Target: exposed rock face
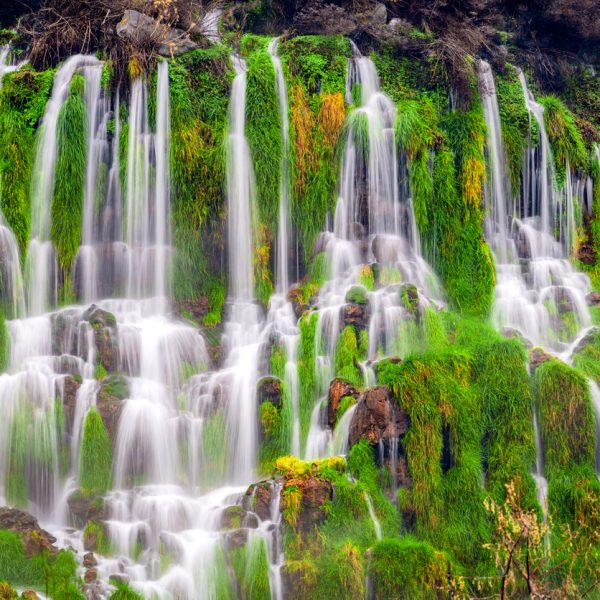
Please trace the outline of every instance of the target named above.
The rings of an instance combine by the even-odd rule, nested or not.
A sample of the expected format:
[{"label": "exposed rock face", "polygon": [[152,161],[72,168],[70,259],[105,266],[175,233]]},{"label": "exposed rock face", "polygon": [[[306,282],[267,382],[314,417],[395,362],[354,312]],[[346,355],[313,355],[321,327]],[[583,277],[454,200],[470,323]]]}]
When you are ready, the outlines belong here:
[{"label": "exposed rock face", "polygon": [[586,298],[587,304],[592,307],[600,308],[600,292],[594,291],[590,293],[586,296]]},{"label": "exposed rock face", "polygon": [[342,398],[347,397],[352,397],[356,399],[360,396],[360,391],[352,385],[342,379],[333,379],[330,384],[328,396],[327,417],[329,427],[333,430],[337,421],[337,412]]},{"label": "exposed rock face", "polygon": [[67,501],[74,526],[80,529],[84,528],[88,520],[96,521],[105,521],[108,517],[108,512],[102,496],[88,495],[83,494],[78,490],[69,496]]},{"label": "exposed rock face", "polygon": [[126,378],[120,375],[116,374],[105,378],[102,382],[100,389],[97,395],[97,408],[107,429],[114,450],[118,429],[118,424],[124,401],[128,394],[128,384]]},{"label": "exposed rock face", "polygon": [[354,327],[357,331],[368,328],[370,315],[369,306],[365,304],[349,303],[344,306],[341,313],[342,328],[349,325]]},{"label": "exposed rock face", "polygon": [[116,31],[120,37],[131,40],[137,45],[154,45],[159,53],[164,56],[175,56],[192,50],[198,47],[189,37],[185,31],[167,26],[149,16],[134,10],[125,10],[122,20],[117,24]]},{"label": "exposed rock face", "polygon": [[578,354],[585,350],[586,346],[593,345],[600,334],[600,327],[592,327],[583,337],[579,342],[575,348],[572,354]]},{"label": "exposed rock face", "polygon": [[379,465],[388,467],[396,484],[407,486],[410,482],[407,459],[402,444],[402,438],[408,429],[409,425],[408,416],[390,396],[388,388],[384,386],[366,389],[360,397],[350,425],[349,438],[350,447],[364,439],[374,448],[376,461]]},{"label": "exposed rock face", "polygon": [[298,319],[301,317],[304,312],[310,308],[310,304],[305,302],[302,297],[302,290],[299,288],[294,288],[287,293],[287,299],[291,302],[294,309],[294,313]]},{"label": "exposed rock face", "polygon": [[62,380],[57,382],[57,395],[62,395],[63,405],[63,409],[66,417],[67,431],[72,433],[76,404],[77,393],[81,385],[81,382],[71,376],[65,376]]},{"label": "exposed rock face", "polygon": [[263,377],[258,382],[257,386],[258,400],[259,404],[265,402],[269,402],[278,408],[281,406],[281,381],[275,377]]},{"label": "exposed rock face", "polygon": [[4,507],[0,507],[0,529],[9,530],[17,534],[21,540],[24,552],[27,557],[31,557],[37,555],[46,550],[53,554],[59,550],[54,546],[56,538],[46,531],[40,528],[36,519],[30,514],[16,508]]},{"label": "exposed rock face", "polygon": [[408,428],[408,417],[390,397],[388,388],[384,385],[364,390],[360,397],[350,425],[349,439],[351,447],[361,439],[365,439],[373,445],[391,438],[397,438],[405,433]]},{"label": "exposed rock face", "polygon": [[271,507],[273,499],[274,487],[271,482],[261,482],[250,486],[246,492],[246,501],[244,502],[244,506],[247,510],[251,510],[263,521],[271,519]]},{"label": "exposed rock face", "polygon": [[118,370],[119,364],[118,326],[114,315],[92,304],[84,314],[83,319],[88,321],[93,329],[97,355],[96,361],[104,367],[108,373],[112,373]]},{"label": "exposed rock face", "polygon": [[[300,491],[301,497],[300,506],[296,518],[295,529],[301,533],[307,533],[315,526],[320,525],[327,517],[327,513],[322,509],[326,502],[332,499],[333,495],[333,485],[329,480],[316,477],[312,477],[307,479],[294,479],[293,483]],[[283,513],[284,507],[284,499],[282,495],[280,502],[280,509]]]},{"label": "exposed rock face", "polygon": [[531,349],[529,353],[530,372],[533,374],[538,367],[545,362],[552,360],[554,356],[545,352],[541,347],[536,347]]}]

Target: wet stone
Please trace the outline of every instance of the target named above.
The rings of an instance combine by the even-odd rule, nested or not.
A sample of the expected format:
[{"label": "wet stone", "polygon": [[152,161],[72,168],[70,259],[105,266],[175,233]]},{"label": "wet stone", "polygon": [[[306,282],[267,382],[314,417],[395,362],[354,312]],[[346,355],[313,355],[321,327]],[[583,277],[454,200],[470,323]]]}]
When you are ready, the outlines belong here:
[{"label": "wet stone", "polygon": [[53,554],[59,550],[54,546],[56,538],[40,527],[36,519],[28,513],[16,508],[0,507],[0,529],[9,530],[17,534],[21,540],[24,552],[27,557],[31,557],[39,554],[46,550]]},{"label": "wet stone", "polygon": [[281,381],[279,378],[268,376],[260,379],[257,384],[258,398],[259,405],[265,402],[269,402],[278,408],[281,406]]},{"label": "wet stone", "polygon": [[331,381],[328,394],[327,417],[329,427],[333,430],[337,421],[337,412],[342,398],[349,397],[358,398],[361,392],[354,386],[342,379],[335,378]]},{"label": "wet stone", "polygon": [[102,365],[108,373],[113,373],[119,368],[119,351],[118,328],[115,316],[111,313],[100,308],[93,304],[83,314],[83,319],[89,322],[93,330],[95,343],[97,354],[97,363]]},{"label": "wet stone", "polygon": [[97,566],[97,561],[94,554],[91,552],[87,552],[83,557],[83,565],[85,568],[89,568]]},{"label": "wet stone", "polygon": [[529,361],[531,374],[533,374],[538,367],[545,362],[549,361],[555,358],[552,354],[546,353],[543,349],[539,347],[535,347],[530,350],[529,355]]}]

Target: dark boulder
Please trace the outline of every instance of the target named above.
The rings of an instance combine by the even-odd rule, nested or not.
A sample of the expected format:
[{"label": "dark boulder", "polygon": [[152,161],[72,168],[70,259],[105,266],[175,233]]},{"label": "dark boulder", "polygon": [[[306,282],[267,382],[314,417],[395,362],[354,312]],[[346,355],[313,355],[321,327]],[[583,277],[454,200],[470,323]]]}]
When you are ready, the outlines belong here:
[{"label": "dark boulder", "polygon": [[93,330],[96,349],[97,353],[96,362],[100,365],[109,373],[113,373],[119,369],[119,351],[118,328],[115,316],[111,313],[100,308],[92,304],[84,314],[83,319],[89,322]]},{"label": "dark boulder", "polygon": [[[325,521],[328,515],[324,508],[325,504],[333,498],[333,485],[329,480],[318,477],[311,477],[306,479],[295,479],[290,481],[290,485],[296,486],[300,495],[300,504],[297,513],[293,516],[294,522],[290,523],[299,533],[307,533]],[[285,500],[283,494],[280,500],[280,509],[282,513],[285,508]]]},{"label": "dark boulder", "polygon": [[368,328],[370,315],[369,306],[366,304],[361,304],[351,303],[343,306],[341,313],[341,317],[342,327],[349,326],[353,326],[357,331]]},{"label": "dark boulder", "polygon": [[128,382],[124,376],[116,374],[107,377],[102,380],[100,388],[97,395],[96,405],[105,425],[114,450],[120,416],[123,406],[124,401],[128,396]]},{"label": "dark boulder", "polygon": [[281,382],[280,378],[268,376],[260,379],[257,384],[258,401],[260,405],[264,402],[269,402],[278,408],[281,406]]},{"label": "dark boulder", "polygon": [[81,385],[80,378],[76,378],[72,376],[66,376],[63,378],[57,380],[57,395],[62,398],[63,409],[66,419],[67,431],[72,432],[78,391]]},{"label": "dark boulder", "polygon": [[244,503],[244,508],[253,512],[258,516],[261,521],[271,520],[271,509],[273,498],[274,487],[272,483],[268,481],[251,485],[246,492],[246,500]]}]

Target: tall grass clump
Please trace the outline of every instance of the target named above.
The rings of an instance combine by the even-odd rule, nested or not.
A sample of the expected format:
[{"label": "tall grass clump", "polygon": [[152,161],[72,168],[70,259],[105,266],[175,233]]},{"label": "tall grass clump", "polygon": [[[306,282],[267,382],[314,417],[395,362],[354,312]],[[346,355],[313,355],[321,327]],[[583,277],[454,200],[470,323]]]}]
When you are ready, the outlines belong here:
[{"label": "tall grass clump", "polygon": [[79,480],[81,489],[86,493],[104,493],[110,488],[113,456],[110,438],[101,416],[96,407],[91,407],[86,417],[80,451]]}]

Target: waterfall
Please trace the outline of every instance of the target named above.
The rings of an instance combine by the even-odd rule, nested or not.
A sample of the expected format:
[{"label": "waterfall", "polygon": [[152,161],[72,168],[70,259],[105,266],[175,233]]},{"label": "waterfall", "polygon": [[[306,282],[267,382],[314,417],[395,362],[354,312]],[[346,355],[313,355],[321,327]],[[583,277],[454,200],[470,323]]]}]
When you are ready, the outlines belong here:
[{"label": "waterfall", "polygon": [[594,380],[590,378],[588,382],[595,416],[596,430],[596,445],[595,454],[596,470],[600,478],[600,388]]},{"label": "waterfall", "polygon": [[57,71],[54,80],[51,96],[46,106],[37,143],[31,194],[31,238],[29,243],[27,260],[28,290],[28,310],[30,315],[41,315],[49,303],[56,303],[57,283],[55,253],[50,237],[51,217],[51,208],[54,189],[54,179],[58,148],[57,127],[61,109],[68,97],[73,76],[82,67],[98,65],[99,61],[94,56],[76,55],[66,60]]},{"label": "waterfall", "polygon": [[544,474],[544,465],[542,440],[538,422],[537,411],[534,409],[533,421],[534,435],[536,451],[535,469],[533,475],[536,485],[538,501],[542,510],[544,523],[547,523],[548,512],[547,499],[548,484]]},{"label": "waterfall", "polygon": [[[486,204],[486,235],[495,256],[497,276],[493,320],[497,328],[507,327],[517,329],[533,344],[542,345],[558,352],[567,352],[582,329],[592,324],[585,298],[590,286],[586,274],[575,272],[568,259],[575,233],[574,200],[583,189],[579,181],[575,181],[567,164],[565,189],[559,193],[554,186],[553,160],[543,118],[543,107],[534,100],[527,87],[523,72],[519,73],[527,110],[536,123],[540,134],[539,149],[531,146],[526,151],[523,174],[522,197],[513,199],[502,137],[499,111],[493,74],[489,65],[482,61],[478,72],[487,128],[488,182],[485,188]],[[567,328],[563,331],[561,317],[563,310],[571,311],[576,321],[576,336]],[[559,239],[555,238],[555,230],[559,231]]]},{"label": "waterfall", "polygon": [[365,501],[367,505],[368,510],[373,526],[377,541],[382,539],[382,533],[381,526],[377,517],[375,513],[372,501],[368,493],[366,491],[364,494]]},{"label": "waterfall", "polygon": [[[18,244],[14,235],[7,223],[0,206],[0,298],[5,315],[12,319],[25,314],[25,302]],[[2,46],[0,50],[0,88],[1,90],[4,75],[19,69],[22,64],[11,64],[10,46]],[[2,195],[0,182],[0,201]]]}]

